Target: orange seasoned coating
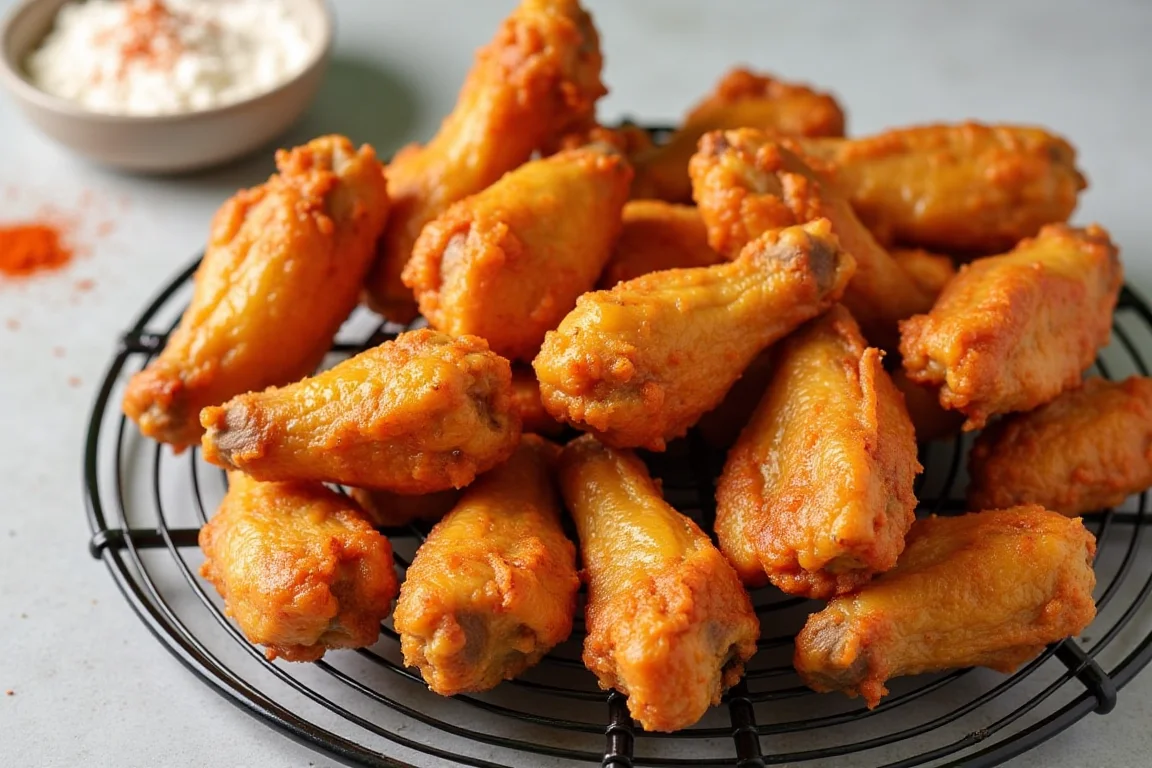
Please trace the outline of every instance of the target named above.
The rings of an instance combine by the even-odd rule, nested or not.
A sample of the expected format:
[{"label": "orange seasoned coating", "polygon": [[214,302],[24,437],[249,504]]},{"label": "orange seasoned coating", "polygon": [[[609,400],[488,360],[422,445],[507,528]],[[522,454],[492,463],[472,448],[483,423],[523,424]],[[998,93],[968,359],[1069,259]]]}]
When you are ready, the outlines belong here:
[{"label": "orange seasoned coating", "polygon": [[709,231],[709,243],[722,254],[735,255],[749,241],[768,229],[799,224],[826,217],[842,246],[857,261],[857,270],[845,293],[844,302],[863,329],[867,339],[876,346],[892,351],[898,343],[897,321],[930,309],[934,296],[919,285],[873,237],[857,217],[847,199],[825,181],[796,154],[796,145],[760,130],[742,129],[706,133],[690,165],[695,198]]},{"label": "orange seasoned coating", "polygon": [[913,428],[902,397],[881,365],[882,352],[868,346],[846,308],[839,304],[789,337],[774,354],[774,375],[752,419],[729,454],[717,486],[716,531],[721,548],[746,585],[759,586],[769,581],[787,593],[824,600],[853,590],[895,565],[916,510],[913,481],[921,470]]},{"label": "orange seasoned coating", "polygon": [[731,566],[697,525],[667,504],[642,462],[631,452],[607,448],[591,436],[584,436],[567,445],[561,457],[560,479],[566,505],[576,523],[588,589],[583,663],[596,675],[602,688],[626,693],[630,713],[647,731],[675,731],[695,724],[742,675],[745,662],[755,653],[760,628],[749,598]]},{"label": "orange seasoned coating", "polygon": [[356,148],[344,137],[327,135],[295,149],[276,153],[278,172],[261,186],[239,192],[216,212],[204,258],[196,272],[192,301],[159,356],[129,381],[122,408],[145,435],[182,449],[201,440],[200,410],[242,393],[293,381],[312,372],[324,357],[338,328],[355,306],[361,284],[373,258],[373,246],[388,216],[389,204],[382,167],[371,147]]},{"label": "orange seasoned coating", "polygon": [[1095,617],[1093,560],[1096,542],[1078,518],[1071,519],[1037,506],[918,520],[909,532],[906,548],[896,567],[850,595],[835,598],[821,611],[811,615],[796,640],[794,664],[802,680],[817,692],[841,691],[851,697],[862,696],[872,709],[888,691],[884,682],[895,677],[980,665],[1008,674],[1040,653],[1047,645],[1082,632]]},{"label": "orange seasoned coating", "polygon": [[709,267],[660,271],[619,284],[610,290],[585,294],[555,332],[550,332],[534,364],[546,409],[556,418],[593,433],[613,447],[642,447],[663,451],[666,441],[683,435],[702,415],[719,404],[728,390],[757,355],[805,321],[821,313],[839,298],[854,269],[853,259],[841,250],[826,220],[770,232],[751,242],[737,260]]},{"label": "orange seasoned coating", "polygon": [[514,366],[512,370],[512,387],[513,409],[520,417],[523,432],[547,436],[556,436],[565,428],[551,416],[545,409],[541,398],[540,387],[533,370],[527,366]]},{"label": "orange seasoned coating", "polygon": [[964,421],[964,416],[958,412],[946,409],[940,405],[938,387],[922,385],[912,381],[902,368],[897,368],[891,372],[892,382],[903,395],[905,403],[914,427],[917,441],[921,443],[952,438],[958,435]]},{"label": "orange seasoned coating", "polygon": [[388,528],[405,526],[418,521],[435,522],[441,519],[457,503],[461,492],[455,488],[424,494],[401,494],[389,491],[355,488],[351,488],[348,493],[361,508],[368,519],[378,528]]},{"label": "orange seasoned coating", "polygon": [[933,300],[939,296],[945,285],[958,273],[952,257],[916,248],[896,248],[889,251],[892,257],[903,271],[926,293],[932,296]]},{"label": "orange seasoned coating", "polygon": [[368,305],[396,322],[409,322],[417,314],[412,292],[401,282],[401,273],[424,226],[454,203],[483,190],[568,131],[592,121],[596,100],[607,92],[600,79],[602,63],[598,35],[591,18],[577,0],[525,0],[503,21],[492,42],[479,50],[452,112],[443,122],[436,136],[424,146],[411,145],[398,152],[388,167],[388,189],[396,207],[377,248],[377,262],[366,284]]},{"label": "orange seasoned coating", "polygon": [[1082,388],[1065,392],[1053,401],[1030,412],[1007,417],[994,424],[978,437],[969,456],[969,504],[998,506],[1035,503],[1069,516],[1106,509],[1121,504],[1127,497],[1152,487],[1152,379],[1139,376],[1116,382],[1093,377]]},{"label": "orange seasoned coating", "polygon": [[432,326],[453,335],[473,334],[485,338],[494,352],[511,359],[531,361],[545,337],[573,307],[578,296],[592,288],[609,257],[619,229],[632,172],[624,158],[608,145],[590,145],[524,164],[483,191],[455,204],[425,227],[402,274],[405,284],[414,290],[421,311]]},{"label": "orange seasoned coating", "polygon": [[291,661],[316,661],[329,649],[366,647],[374,643],[399,589],[390,542],[375,530],[352,501],[316,482],[259,482],[239,472],[229,472],[229,489],[216,515],[200,530],[199,543],[206,557],[200,572],[224,597],[226,613],[234,619],[250,642],[266,646],[267,659],[282,658]]},{"label": "orange seasoned coating", "polygon": [[623,206],[622,225],[610,258],[600,277],[598,288],[609,289],[620,283],[649,273],[668,269],[702,267],[719,263],[724,260],[708,245],[707,230],[699,213],[694,207],[655,200],[634,200]]},{"label": "orange seasoned coating", "polygon": [[315,376],[288,386],[239,396],[218,407],[206,408],[200,417],[206,430],[202,443],[205,459],[227,469],[239,469],[261,480],[314,480],[406,494],[425,494],[463,486],[507,458],[518,443],[521,422],[512,408],[510,363],[489,351],[483,339],[465,336],[456,339],[425,329],[405,333]]},{"label": "orange seasoned coating", "polygon": [[393,618],[406,665],[417,667],[431,690],[444,696],[487,690],[535,665],[553,647],[566,639],[571,632],[579,586],[574,547],[562,531],[559,497],[552,472],[560,448],[533,435],[527,435],[508,461],[477,480],[419,548],[408,571]]},{"label": "orange seasoned coating", "polygon": [[979,259],[961,268],[957,277],[950,281],[930,312],[902,322],[900,348],[906,373],[916,383],[940,387],[940,404],[966,415],[965,430],[980,429],[993,415],[1031,410],[1053,399],[1063,391],[1077,386],[1099,349],[1109,342],[1113,312],[1122,282],[1122,267],[1108,233],[1096,224],[1080,230],[1059,224],[1044,227],[1036,238],[1025,240],[1007,254]]},{"label": "orange seasoned coating", "polygon": [[1076,206],[1078,193],[1086,187],[1086,180],[1077,168],[1074,148],[1060,137],[1037,127],[970,123],[938,124],[891,130],[864,138],[800,140],[804,153],[827,164],[836,183],[866,225],[881,240],[953,252],[1000,253],[1014,246],[1019,240],[1035,235],[1044,224],[1065,222]]},{"label": "orange seasoned coating", "polygon": [[633,159],[637,172],[632,194],[633,199],[654,198],[676,203],[689,203],[692,198],[692,187],[687,166],[700,138],[707,131],[750,127],[768,130],[782,135],[838,137],[843,135],[845,118],[840,106],[832,96],[800,84],[790,83],[743,68],[735,68],[726,73],[712,92],[686,115],[684,122],[665,144],[634,154]]}]

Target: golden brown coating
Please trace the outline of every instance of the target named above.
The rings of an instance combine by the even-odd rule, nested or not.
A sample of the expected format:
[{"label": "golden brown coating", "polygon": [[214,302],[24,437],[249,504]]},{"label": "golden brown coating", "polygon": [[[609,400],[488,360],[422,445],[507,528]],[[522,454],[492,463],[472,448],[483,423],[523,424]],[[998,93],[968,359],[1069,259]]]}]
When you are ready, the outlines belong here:
[{"label": "golden brown coating", "polygon": [[868,347],[855,321],[843,306],[837,305],[793,334],[776,350],[773,379],[749,424],[730,452],[717,486],[716,531],[721,549],[746,584],[757,587],[768,581],[787,593],[824,600],[850,591],[895,565],[916,510],[913,481],[921,470],[913,427],[902,397],[881,365],[882,352]]},{"label": "golden brown coating", "polygon": [[657,200],[634,200],[623,206],[622,225],[609,260],[600,277],[598,288],[609,289],[617,284],[649,273],[668,269],[710,266],[724,260],[707,243],[707,230],[699,213],[694,207],[669,203]]},{"label": "golden brown coating", "polygon": [[992,425],[978,437],[969,456],[969,503],[988,506],[1009,506],[1019,504],[1038,504],[1070,516],[1097,511],[1118,505],[1129,496],[1152,487],[1152,378],[1132,377],[1120,383],[1091,377],[1082,388],[1066,392],[1047,404],[1027,413],[1009,416]]},{"label": "golden brown coating", "polygon": [[421,311],[432,326],[453,335],[474,334],[486,339],[493,351],[508,358],[529,361],[537,354],[546,332],[555,328],[575,304],[577,297],[593,287],[609,256],[620,227],[632,172],[624,158],[608,145],[590,145],[524,164],[483,191],[456,203],[426,226],[416,242],[402,279],[413,290]]},{"label": "golden brown coating", "polygon": [[844,114],[833,97],[800,84],[789,83],[742,68],[736,68],[726,73],[712,92],[686,115],[684,122],[665,144],[638,153],[632,158],[637,172],[632,194],[634,199],[653,198],[678,203],[692,202],[692,185],[688,173],[688,164],[701,136],[708,131],[749,127],[767,130],[783,135],[842,137],[844,129]]},{"label": "golden brown coating", "polygon": [[749,245],[737,260],[710,267],[661,271],[619,284],[611,290],[585,294],[555,332],[551,331],[534,363],[545,407],[554,417],[597,435],[609,445],[663,450],[666,441],[682,435],[705,413],[719,404],[730,387],[759,353],[805,321],[821,313],[839,298],[853,270],[853,259],[841,250],[826,220],[766,233]]},{"label": "golden brown coating", "polygon": [[1093,225],[1081,230],[1058,224],[1045,226],[1036,238],[1025,240],[1007,254],[979,259],[964,267],[947,286],[930,312],[901,322],[901,351],[905,370],[914,382],[940,387],[940,404],[966,415],[965,430],[980,429],[993,415],[1030,410],[1079,385],[1082,372],[1090,366],[1098,350],[1109,342],[1113,311],[1123,277],[1118,251],[1103,228]]},{"label": "golden brown coating", "polygon": [[579,586],[574,547],[562,531],[560,505],[552,469],[560,448],[534,435],[525,435],[519,448],[508,461],[475,481],[448,515],[433,528],[408,569],[393,619],[407,666],[418,667],[430,689],[442,695],[488,690],[534,665],[551,649],[571,633]]},{"label": "golden brown coating", "polygon": [[436,522],[449,512],[459,499],[461,492],[455,488],[424,494],[401,494],[390,491],[351,488],[348,493],[355,500],[369,520],[378,528],[401,527],[417,521]]},{"label": "golden brown coating", "polygon": [[564,430],[564,426],[555,420],[544,408],[540,392],[540,387],[534,372],[530,367],[512,366],[512,388],[513,408],[520,418],[523,432],[547,436],[556,436]]},{"label": "golden brown coating", "polygon": [[224,599],[226,611],[252,643],[265,645],[267,659],[282,658],[291,661],[316,661],[329,649],[364,647],[373,644],[399,590],[390,542],[373,528],[352,501],[318,483],[261,483],[239,472],[229,472],[229,489],[216,515],[200,530],[199,543],[205,557],[200,574],[214,585]]},{"label": "golden brown coating", "polygon": [[957,270],[952,257],[917,248],[895,248],[890,251],[891,256],[922,290],[935,300],[949,281],[956,276]]},{"label": "golden brown coating", "polygon": [[775,141],[770,133],[751,129],[706,133],[690,165],[695,198],[708,229],[710,245],[723,254],[734,255],[752,239],[768,229],[799,224],[826,217],[844,249],[857,261],[857,269],[846,291],[843,300],[872,344],[892,351],[898,343],[897,321],[930,309],[934,297],[926,291],[882,248],[859,220],[848,201],[806,164],[786,139]]},{"label": "golden brown coating", "polygon": [[1003,510],[972,513],[957,517],[921,519],[913,525],[898,565],[855,593],[833,599],[824,610],[811,615],[796,640],[794,664],[802,680],[817,692],[841,691],[852,697],[861,695],[872,709],[887,692],[884,682],[894,677],[981,665],[1007,674],[1040,653],[1046,645],[1080,633],[1095,617],[1093,559],[1096,541],[1077,518],[1071,519],[1034,505]]},{"label": "golden brown coating", "polygon": [[143,434],[182,449],[201,440],[200,410],[244,392],[293,381],[312,372],[328,350],[333,336],[356,304],[360,286],[373,258],[373,246],[388,216],[389,205],[382,165],[368,145],[357,150],[346,138],[329,135],[276,155],[278,170],[264,185],[236,193],[215,215],[205,256],[195,275],[195,290],[190,304],[159,356],[130,380],[123,402],[124,413],[138,423]]},{"label": "golden brown coating", "polygon": [[462,487],[509,456],[519,441],[520,422],[512,407],[510,363],[489,351],[484,340],[474,337],[455,338],[425,329],[405,333],[315,376],[285,387],[242,395],[202,412],[204,459],[225,468],[241,470],[261,480],[314,480],[407,494],[421,494]]},{"label": "golden brown coating", "polygon": [[408,322],[416,315],[416,305],[411,292],[401,281],[402,271],[425,224],[459,200],[483,190],[571,128],[591,121],[597,99],[607,92],[600,80],[602,62],[598,36],[591,18],[576,0],[524,0],[504,21],[491,42],[479,50],[453,110],[429,144],[407,146],[394,157],[388,168],[388,189],[396,206],[377,249],[377,260],[366,286],[369,305],[393,321]]},{"label": "golden brown coating", "polygon": [[917,441],[924,442],[953,438],[960,432],[965,417],[957,412],[943,408],[940,404],[938,387],[920,385],[912,381],[901,367],[891,371],[892,382],[904,396],[905,403],[914,427]]},{"label": "golden brown coating", "polygon": [[1076,206],[1078,193],[1086,187],[1086,180],[1075,166],[1075,150],[1063,139],[1038,127],[971,123],[939,124],[891,130],[865,138],[799,140],[806,154],[825,162],[840,189],[849,199],[860,218],[882,242],[894,242],[947,251],[997,253],[1011,248],[1018,240],[1035,235],[1044,224],[1066,221]]},{"label": "golden brown coating", "polygon": [[648,731],[675,731],[695,724],[742,675],[744,664],[755,652],[760,627],[749,598],[730,565],[696,524],[667,504],[641,461],[631,452],[607,448],[589,435],[571,442],[562,453],[560,475],[565,502],[577,526],[588,589],[583,663],[596,675],[603,689],[616,689],[627,695],[630,714]]}]

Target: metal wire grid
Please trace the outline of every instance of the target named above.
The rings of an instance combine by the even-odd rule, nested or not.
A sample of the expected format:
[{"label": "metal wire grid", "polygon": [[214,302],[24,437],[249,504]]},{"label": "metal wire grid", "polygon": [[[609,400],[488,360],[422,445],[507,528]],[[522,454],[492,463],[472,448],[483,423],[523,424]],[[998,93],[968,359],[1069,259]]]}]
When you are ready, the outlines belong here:
[{"label": "metal wire grid", "polygon": [[[872,712],[838,695],[815,695],[799,683],[790,665],[792,637],[816,604],[765,588],[752,595],[765,635],[744,680],[698,726],[672,735],[641,732],[633,725],[621,694],[600,692],[578,658],[583,626],[578,619],[574,636],[521,679],[506,683],[490,694],[443,699],[427,691],[418,675],[401,664],[396,634],[386,622],[374,648],[334,653],[312,666],[268,662],[227,619],[217,596],[196,574],[196,535],[224,491],[223,474],[201,461],[194,449],[181,456],[144,440],[119,412],[117,396],[131,361],[142,367],[162,347],[166,334],[149,332],[154,323],[176,322],[195,262],[157,296],[122,340],[97,397],[87,434],[85,472],[92,555],[103,560],[125,597],[153,634],[189,669],[234,704],[300,742],[350,764],[366,766],[461,765],[494,768],[505,765],[700,766],[761,766],[782,764],[918,766],[925,765],[993,766],[1047,739],[1089,713],[1111,711],[1119,689],[1152,659],[1152,630],[1131,625],[1152,588],[1152,556],[1144,542],[1150,507],[1142,494],[1131,512],[1111,510],[1087,521],[1099,541],[1097,619],[1081,642],[1063,641],[1009,677],[972,669],[894,682],[892,695]],[[666,454],[647,457],[655,475],[662,477],[668,500],[710,528],[713,482],[723,457],[692,435]],[[921,461],[928,467],[917,488],[924,514],[959,512],[966,439],[952,443],[921,446]],[[1149,372],[1133,337],[1142,333],[1152,340],[1152,311],[1127,288],[1118,307],[1113,346],[1096,362],[1100,375]],[[394,336],[402,328],[372,325],[366,312],[347,323],[332,351],[340,357]],[[384,532],[393,540],[398,568],[404,569],[426,530],[413,526]],[[1097,660],[1116,658],[1107,672]]]}]

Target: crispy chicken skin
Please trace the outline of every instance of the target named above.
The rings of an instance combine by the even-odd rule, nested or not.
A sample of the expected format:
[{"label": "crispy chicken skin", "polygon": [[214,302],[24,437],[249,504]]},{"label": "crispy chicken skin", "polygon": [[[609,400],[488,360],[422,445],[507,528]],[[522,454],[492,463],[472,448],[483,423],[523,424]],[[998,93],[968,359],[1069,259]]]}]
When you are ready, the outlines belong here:
[{"label": "crispy chicken skin", "polygon": [[894,248],[889,252],[896,262],[922,290],[935,300],[943,290],[944,286],[956,275],[957,270],[952,257],[917,248]]},{"label": "crispy chicken skin", "polygon": [[707,243],[707,230],[699,213],[694,207],[655,200],[634,200],[623,206],[622,225],[609,260],[600,278],[598,288],[609,289],[620,283],[652,272],[670,269],[711,266],[724,260]]},{"label": "crispy chicken skin", "polygon": [[822,599],[849,592],[896,564],[917,506],[912,484],[920,469],[914,430],[902,397],[881,365],[882,352],[867,346],[855,321],[844,307],[839,304],[789,337],[775,353],[774,376],[752,419],[730,452],[717,487],[716,531],[721,548],[746,585],[759,586],[768,581],[787,593]]},{"label": "crispy chicken skin", "polygon": [[736,68],[727,72],[711,93],[688,113],[682,125],[665,144],[637,153],[633,158],[637,173],[632,194],[633,199],[654,198],[677,203],[689,203],[692,198],[692,185],[688,173],[688,164],[701,136],[708,131],[749,127],[768,130],[784,135],[837,137],[844,135],[844,113],[833,97],[800,84],[789,83],[742,68]]},{"label": "crispy chicken skin", "polygon": [[290,382],[313,372],[327,351],[335,333],[356,304],[359,288],[373,259],[373,246],[388,216],[389,204],[382,166],[368,145],[357,150],[346,138],[330,135],[276,155],[278,170],[264,185],[237,193],[216,213],[204,259],[196,272],[193,300],[159,356],[130,380],[123,401],[124,414],[138,423],[143,434],[182,449],[201,440],[200,410],[247,391]]},{"label": "crispy chicken skin", "polygon": [[533,370],[528,366],[512,366],[512,388],[513,408],[520,418],[523,432],[547,436],[556,436],[564,430],[564,426],[555,420],[545,409],[541,398],[540,387]]},{"label": "crispy chicken skin", "polygon": [[825,138],[798,140],[806,155],[824,162],[841,191],[849,199],[861,220],[885,243],[894,242],[947,251],[1000,254],[1020,240],[1035,235],[1044,224],[1066,221],[1076,206],[1078,193],[1086,187],[1086,180],[1075,166],[1075,150],[1063,139],[1037,127],[969,123],[939,124],[892,130],[869,137],[846,139]]},{"label": "crispy chicken skin", "polygon": [[719,704],[722,691],[739,681],[745,662],[754,654],[760,627],[748,596],[732,568],[697,525],[667,504],[643,464],[634,454],[605,447],[591,436],[582,436],[565,447],[561,460],[561,486],[566,504],[576,523],[588,589],[583,660],[605,689],[614,688],[627,695],[630,714],[648,731],[675,731],[695,724],[711,705]]},{"label": "crispy chicken skin", "polygon": [[454,488],[425,494],[401,494],[389,491],[354,488],[350,488],[349,493],[376,528],[401,527],[417,521],[436,522],[449,512],[459,499],[460,491]]},{"label": "crispy chicken skin", "polygon": [[489,351],[483,339],[465,336],[456,339],[425,329],[405,333],[315,376],[288,386],[243,395],[202,412],[204,458],[227,469],[239,469],[261,480],[314,480],[407,494],[430,493],[464,486],[508,457],[518,443],[521,423],[512,408],[510,365],[507,361]]},{"label": "crispy chicken skin", "polygon": [[775,140],[768,132],[750,129],[706,133],[690,165],[695,198],[709,231],[709,242],[716,250],[730,256],[739,252],[745,244],[768,229],[801,224],[819,218],[828,219],[844,250],[854,257],[858,265],[843,300],[872,344],[893,351],[898,343],[897,321],[930,309],[934,296],[919,285],[873,237],[857,217],[847,199],[809,167],[786,139]]},{"label": "crispy chicken skin", "polygon": [[411,292],[401,281],[401,273],[424,226],[455,202],[481,191],[529,159],[533,152],[557,139],[568,130],[592,120],[596,100],[607,92],[600,80],[602,61],[598,36],[591,18],[576,0],[524,0],[502,24],[492,41],[478,52],[452,113],[445,119],[435,137],[426,146],[411,145],[398,152],[388,167],[388,188],[396,207],[377,249],[377,260],[366,286],[369,305],[393,321],[408,322],[416,315],[416,305]]},{"label": "crispy chicken skin", "polygon": [[817,692],[841,691],[852,697],[861,695],[872,709],[887,692],[884,683],[893,677],[981,665],[1007,674],[1040,653],[1046,645],[1079,633],[1095,618],[1093,559],[1096,541],[1077,518],[1071,519],[1034,505],[1004,510],[973,513],[957,517],[919,519],[913,526],[897,567],[852,594],[833,599],[823,611],[811,615],[796,640],[794,664],[802,680]]},{"label": "crispy chicken skin", "polygon": [[483,191],[456,203],[425,227],[404,270],[403,281],[414,291],[421,311],[432,326],[453,335],[474,334],[485,338],[494,352],[511,359],[530,361],[539,350],[546,332],[555,328],[580,295],[592,288],[609,257],[620,226],[632,173],[625,159],[608,145],[592,145],[523,164]]},{"label": "crispy chicken skin", "polygon": [[214,585],[224,599],[226,609],[251,643],[266,645],[266,657],[298,661],[316,661],[329,649],[364,647],[373,644],[399,590],[390,542],[375,530],[352,501],[316,482],[259,482],[239,472],[229,472],[229,489],[216,515],[200,530],[199,543],[205,557],[200,574]]},{"label": "crispy chicken skin", "polygon": [[1080,383],[1082,372],[1090,366],[1098,350],[1109,342],[1113,312],[1123,277],[1118,251],[1103,228],[1093,225],[1080,230],[1059,224],[1045,226],[1036,238],[1024,240],[1007,254],[979,259],[967,265],[949,282],[930,312],[902,322],[900,347],[907,376],[917,383],[940,386],[940,404],[966,415],[965,430],[979,429],[994,415],[1034,409]]},{"label": "crispy chicken skin", "polygon": [[706,412],[714,408],[752,360],[764,349],[834,303],[842,293],[853,269],[852,257],[842,251],[825,220],[803,226],[771,231],[750,243],[737,260],[709,267],[660,271],[618,285],[611,290],[585,294],[555,332],[551,331],[534,363],[545,407],[554,417],[600,436],[608,445],[663,450],[667,440],[681,436]]},{"label": "crispy chicken skin", "polygon": [[891,372],[892,382],[903,395],[908,412],[913,424],[917,441],[922,443],[955,437],[961,430],[965,417],[958,412],[946,409],[939,404],[939,387],[921,385],[912,381],[902,368],[897,368]]},{"label": "crispy chicken skin", "polygon": [[571,632],[580,582],[576,569],[575,548],[562,532],[560,503],[552,472],[560,448],[534,435],[525,435],[518,449],[507,462],[478,479],[420,547],[407,573],[393,619],[406,664],[419,668],[431,691],[444,695],[487,690],[535,665],[547,651],[567,638]]},{"label": "crispy chicken skin", "polygon": [[1035,411],[1009,416],[990,427],[978,437],[969,456],[969,503],[988,506],[1008,506],[1018,504],[1038,504],[1070,516],[1101,510],[1120,504],[1129,496],[1152,487],[1152,378],[1132,377],[1120,383],[1092,377],[1079,389],[1066,392]]}]

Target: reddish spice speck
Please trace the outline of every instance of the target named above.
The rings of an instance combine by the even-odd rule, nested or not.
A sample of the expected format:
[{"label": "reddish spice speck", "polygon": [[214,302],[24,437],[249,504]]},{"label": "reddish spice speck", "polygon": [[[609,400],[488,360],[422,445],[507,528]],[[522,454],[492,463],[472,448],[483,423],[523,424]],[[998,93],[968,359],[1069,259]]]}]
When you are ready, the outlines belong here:
[{"label": "reddish spice speck", "polygon": [[0,227],[0,273],[12,277],[21,277],[45,270],[57,269],[67,264],[73,256],[73,249],[64,242],[63,234],[57,225],[46,220]]},{"label": "reddish spice speck", "polygon": [[66,351],[62,346],[57,346],[52,349],[53,356],[57,358],[61,358],[65,357]]},{"label": "reddish spice speck", "polygon": [[158,68],[172,68],[183,49],[177,29],[183,18],[174,13],[160,0],[136,0],[127,5],[125,22],[122,26],[106,30],[97,37],[98,44],[111,44],[117,47],[120,59],[116,75],[122,78],[130,62],[137,61]]},{"label": "reddish spice speck", "polygon": [[13,331],[17,331],[21,328],[21,324],[19,320],[15,318],[8,318],[6,321],[6,326],[8,330]]},{"label": "reddish spice speck", "polygon": [[16,692],[12,689],[7,689],[4,693],[8,696],[14,696]]},{"label": "reddish spice speck", "polygon": [[75,376],[70,376],[67,381],[68,385],[73,388],[77,388],[82,385],[82,381],[79,377]]},{"label": "reddish spice speck", "polygon": [[115,222],[108,220],[110,221],[104,221],[97,225],[96,230],[96,235],[99,237],[104,237],[112,233],[116,227]]},{"label": "reddish spice speck", "polygon": [[77,292],[85,293],[92,291],[95,287],[95,281],[86,277],[76,282],[74,287]]}]

